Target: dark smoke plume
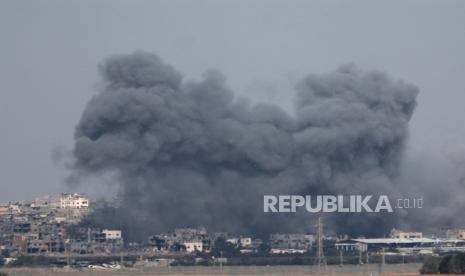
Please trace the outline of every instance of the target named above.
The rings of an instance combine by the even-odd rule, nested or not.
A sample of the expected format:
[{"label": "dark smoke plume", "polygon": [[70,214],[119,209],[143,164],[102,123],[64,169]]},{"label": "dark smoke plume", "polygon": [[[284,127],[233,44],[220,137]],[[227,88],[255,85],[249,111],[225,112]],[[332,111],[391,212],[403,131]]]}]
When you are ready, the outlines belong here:
[{"label": "dark smoke plume", "polygon": [[[353,65],[345,65],[330,73],[305,77],[296,87],[295,114],[288,114],[277,106],[266,104],[254,104],[235,98],[234,93],[227,87],[225,77],[217,71],[207,71],[202,80],[197,82],[185,82],[177,71],[155,55],[143,52],[112,56],[101,65],[100,70],[106,87],[89,102],[76,129],[74,153],[75,160],[73,178],[110,173],[115,174],[115,185],[119,185],[120,206],[116,208],[101,208],[90,219],[102,225],[121,227],[126,230],[130,239],[143,239],[148,234],[183,226],[205,226],[211,229],[260,235],[277,231],[309,231],[314,216],[304,212],[295,214],[263,214],[263,194],[385,194],[396,195],[400,193],[395,181],[408,132],[408,122],[415,108],[418,89],[413,85],[392,79],[383,73],[374,71],[363,72]],[[397,215],[359,215],[329,216],[327,222],[340,233],[363,234],[374,234],[396,225]]]}]

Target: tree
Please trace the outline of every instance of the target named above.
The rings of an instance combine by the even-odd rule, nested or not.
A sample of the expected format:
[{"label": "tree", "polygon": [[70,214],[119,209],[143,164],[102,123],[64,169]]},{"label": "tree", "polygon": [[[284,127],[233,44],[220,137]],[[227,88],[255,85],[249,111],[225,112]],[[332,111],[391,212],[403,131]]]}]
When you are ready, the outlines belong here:
[{"label": "tree", "polygon": [[439,272],[442,274],[448,273],[451,274],[461,274],[465,273],[465,253],[461,253],[451,256],[449,256],[443,266],[440,266]]},{"label": "tree", "polygon": [[263,255],[268,255],[270,252],[271,248],[267,243],[263,243],[259,245],[258,250],[258,254]]},{"label": "tree", "polygon": [[423,274],[438,274],[439,272],[439,268],[441,260],[441,258],[435,257],[430,257],[425,259],[422,268],[420,269],[420,273]]},{"label": "tree", "polygon": [[234,244],[227,242],[225,238],[221,237],[220,237],[215,240],[212,250],[211,249],[212,256],[219,257],[231,257],[240,255],[240,248]]}]

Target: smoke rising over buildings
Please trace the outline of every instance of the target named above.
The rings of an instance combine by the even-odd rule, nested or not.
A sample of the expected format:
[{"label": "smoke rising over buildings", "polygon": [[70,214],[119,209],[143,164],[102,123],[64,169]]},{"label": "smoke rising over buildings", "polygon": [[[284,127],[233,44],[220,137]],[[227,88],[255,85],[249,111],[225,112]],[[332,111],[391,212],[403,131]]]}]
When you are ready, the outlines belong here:
[{"label": "smoke rising over buildings", "polygon": [[[309,229],[312,217],[307,214],[263,214],[263,194],[380,194],[399,195],[401,189],[396,181],[408,132],[408,123],[414,111],[418,89],[413,85],[393,79],[381,72],[373,71],[365,72],[350,64],[323,75],[310,75],[302,79],[296,87],[295,109],[292,115],[275,105],[250,102],[246,99],[237,98],[227,85],[225,76],[216,71],[207,71],[201,81],[184,81],[182,75],[155,55],[143,52],[115,55],[103,62],[100,69],[106,87],[89,101],[75,132],[74,162],[71,180],[91,175],[112,174],[119,188],[120,206],[116,208],[102,208],[91,217],[96,223],[124,228],[130,239],[155,230],[162,231],[182,226],[201,225],[220,230],[234,230],[256,234],[284,231],[297,227]],[[377,232],[372,226],[374,222],[382,229],[392,226],[402,217],[401,212],[388,216],[350,215],[328,217],[328,222],[337,229],[343,228],[364,234]]]}]

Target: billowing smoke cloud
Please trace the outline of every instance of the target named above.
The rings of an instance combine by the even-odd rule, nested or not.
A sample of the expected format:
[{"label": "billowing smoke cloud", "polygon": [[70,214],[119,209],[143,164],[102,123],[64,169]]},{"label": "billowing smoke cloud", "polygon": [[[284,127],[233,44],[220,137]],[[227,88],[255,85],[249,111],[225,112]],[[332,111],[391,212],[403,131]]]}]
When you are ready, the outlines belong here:
[{"label": "billowing smoke cloud", "polygon": [[413,210],[409,210],[407,221],[404,228],[417,229],[426,229],[430,232],[440,235],[444,235],[446,229],[461,228],[465,227],[465,218],[462,213],[465,208],[465,144],[463,139],[452,138],[447,135],[443,135],[440,137],[424,137],[415,139],[416,143],[410,143],[406,156],[403,161],[402,170],[400,177],[397,181],[402,184],[404,194],[424,198],[425,208]]},{"label": "billowing smoke cloud", "polygon": [[[394,184],[408,132],[408,122],[415,108],[418,89],[413,85],[392,79],[383,73],[374,71],[363,72],[353,65],[345,65],[330,73],[305,77],[296,87],[295,114],[289,114],[277,106],[266,104],[252,104],[245,100],[237,99],[227,86],[225,77],[217,71],[207,71],[201,81],[187,83],[178,72],[155,55],[143,52],[136,52],[132,54],[112,56],[101,65],[100,70],[106,87],[89,102],[76,129],[74,153],[75,160],[73,178],[108,173],[115,174],[115,185],[119,185],[120,206],[115,208],[102,209],[92,217],[97,223],[124,228],[131,239],[144,239],[147,234],[171,229],[175,227],[203,225],[213,230],[225,230],[242,233],[265,234],[274,231],[309,231],[314,217],[307,213],[287,214],[263,214],[263,194],[399,194],[399,187]],[[327,222],[340,233],[375,233],[396,225],[397,216],[379,215],[371,216],[359,215],[328,217]],[[380,227],[373,229],[373,222]]]}]

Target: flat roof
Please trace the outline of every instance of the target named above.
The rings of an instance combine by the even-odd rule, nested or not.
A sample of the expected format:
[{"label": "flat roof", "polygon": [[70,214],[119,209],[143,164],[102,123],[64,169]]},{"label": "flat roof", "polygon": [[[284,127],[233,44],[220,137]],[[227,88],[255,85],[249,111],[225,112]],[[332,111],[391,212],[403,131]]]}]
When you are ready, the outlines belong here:
[{"label": "flat roof", "polygon": [[442,242],[444,241],[439,239],[421,238],[373,238],[369,239],[351,239],[354,241],[362,243],[371,244],[400,244],[419,243],[435,243]]}]

